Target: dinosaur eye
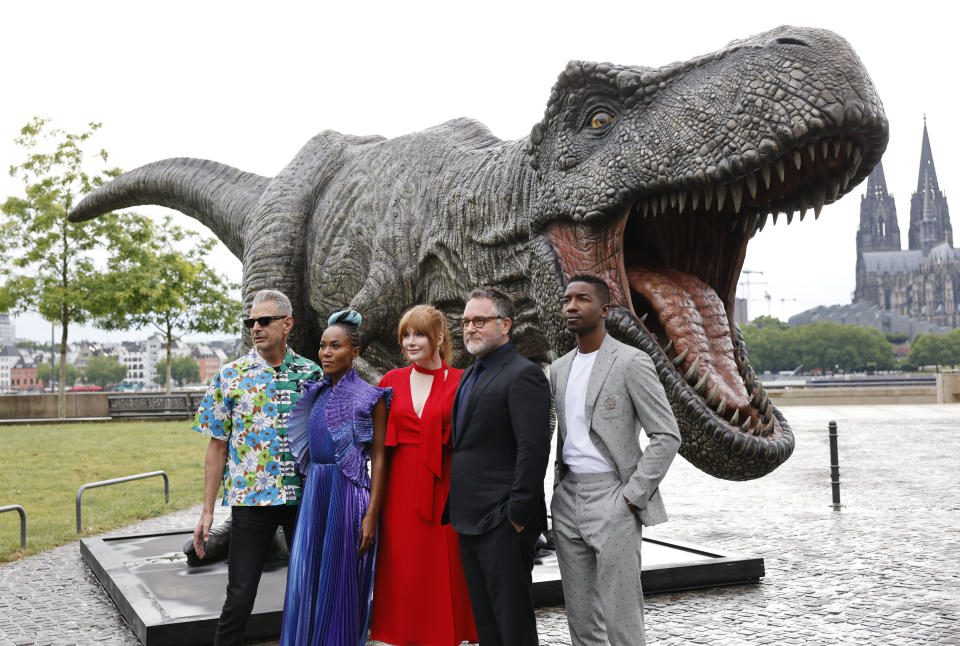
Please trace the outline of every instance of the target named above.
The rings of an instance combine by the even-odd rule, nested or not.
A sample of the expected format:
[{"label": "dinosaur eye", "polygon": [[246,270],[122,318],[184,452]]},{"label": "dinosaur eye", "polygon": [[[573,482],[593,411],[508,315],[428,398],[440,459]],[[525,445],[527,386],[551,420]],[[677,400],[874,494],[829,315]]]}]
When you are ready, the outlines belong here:
[{"label": "dinosaur eye", "polygon": [[600,128],[612,122],[614,119],[613,115],[605,111],[601,110],[596,112],[591,116],[590,123],[590,127],[595,129]]}]

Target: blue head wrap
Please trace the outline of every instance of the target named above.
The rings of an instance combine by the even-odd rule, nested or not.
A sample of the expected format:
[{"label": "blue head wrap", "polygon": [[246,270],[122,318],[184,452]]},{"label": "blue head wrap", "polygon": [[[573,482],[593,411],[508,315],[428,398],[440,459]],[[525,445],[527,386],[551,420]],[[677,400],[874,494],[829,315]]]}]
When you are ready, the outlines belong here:
[{"label": "blue head wrap", "polygon": [[361,325],[362,317],[360,313],[351,309],[337,311],[330,316],[327,322],[329,326],[339,323],[345,323],[352,324],[358,327]]}]

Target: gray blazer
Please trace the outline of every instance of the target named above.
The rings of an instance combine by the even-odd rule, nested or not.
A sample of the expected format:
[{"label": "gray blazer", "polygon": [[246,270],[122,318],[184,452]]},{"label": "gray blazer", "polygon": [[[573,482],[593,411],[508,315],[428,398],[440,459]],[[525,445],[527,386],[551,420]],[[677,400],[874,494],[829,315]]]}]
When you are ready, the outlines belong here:
[{"label": "gray blazer", "polygon": [[[647,526],[667,521],[664,504],[658,488],[680,445],[681,439],[675,418],[656,373],[652,360],[644,352],[620,342],[607,333],[602,343],[589,379],[585,405],[586,420],[590,437],[598,451],[617,472],[623,485],[622,493],[638,510],[641,523]],[[569,374],[576,348],[553,363],[550,369],[551,390],[554,399],[558,424],[555,487],[569,471],[562,461],[563,443],[566,435],[564,403]],[[642,428],[650,440],[646,450],[641,450],[638,436]]]}]

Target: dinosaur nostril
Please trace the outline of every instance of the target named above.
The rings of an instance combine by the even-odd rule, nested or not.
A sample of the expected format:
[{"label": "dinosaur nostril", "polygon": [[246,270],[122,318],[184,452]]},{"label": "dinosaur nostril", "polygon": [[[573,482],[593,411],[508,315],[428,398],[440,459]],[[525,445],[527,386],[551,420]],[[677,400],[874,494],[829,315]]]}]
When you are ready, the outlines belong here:
[{"label": "dinosaur nostril", "polygon": [[795,38],[785,37],[777,38],[774,42],[778,44],[785,45],[796,45],[798,46],[809,47],[809,44],[801,40]]}]

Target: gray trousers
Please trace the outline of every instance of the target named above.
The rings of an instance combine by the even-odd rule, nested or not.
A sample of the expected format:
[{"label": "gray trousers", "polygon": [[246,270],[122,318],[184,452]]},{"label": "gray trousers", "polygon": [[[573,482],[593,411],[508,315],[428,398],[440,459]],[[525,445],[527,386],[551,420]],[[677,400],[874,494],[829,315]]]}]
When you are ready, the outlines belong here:
[{"label": "gray trousers", "polygon": [[568,472],[554,491],[551,506],[556,545],[571,641],[574,646],[639,646],[645,644],[643,629],[643,598],[640,579],[642,526],[638,517],[631,511],[622,495],[622,486],[615,472],[583,474]]}]

